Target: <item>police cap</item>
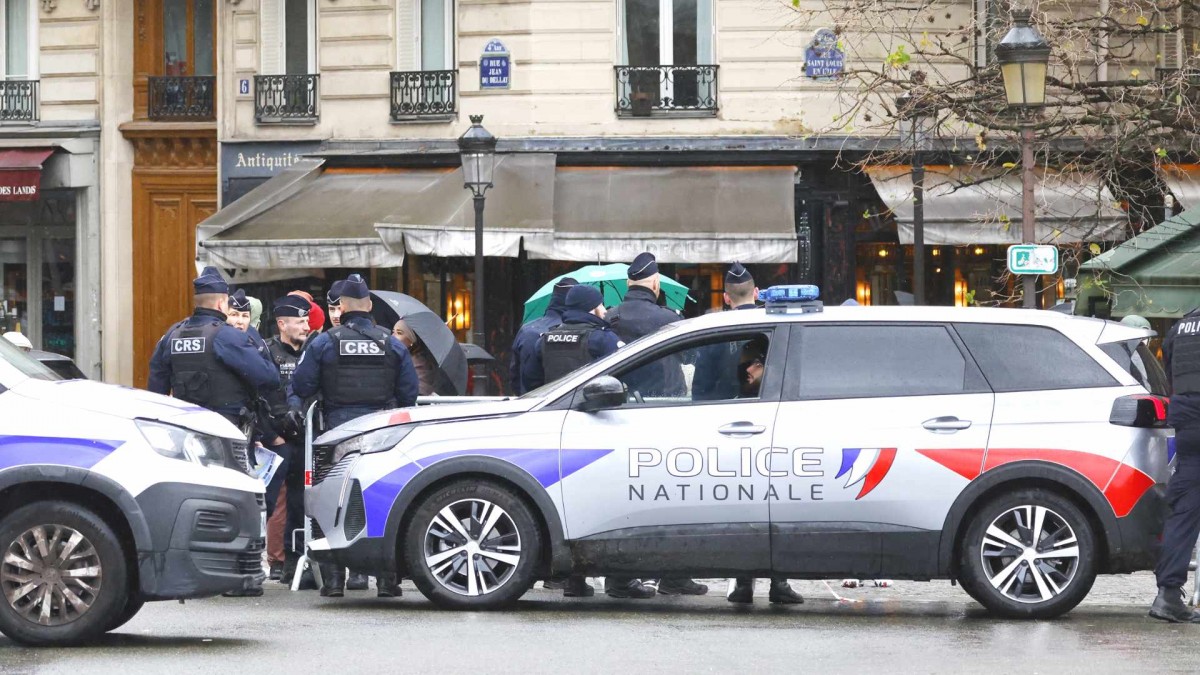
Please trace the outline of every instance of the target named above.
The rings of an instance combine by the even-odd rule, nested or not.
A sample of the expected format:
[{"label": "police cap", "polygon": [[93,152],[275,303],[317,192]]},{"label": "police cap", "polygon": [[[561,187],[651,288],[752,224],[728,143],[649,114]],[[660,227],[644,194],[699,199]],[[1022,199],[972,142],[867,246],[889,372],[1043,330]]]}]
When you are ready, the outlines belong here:
[{"label": "police cap", "polygon": [[222,276],[217,268],[212,266],[209,266],[204,268],[200,275],[193,281],[194,291],[195,295],[216,294],[227,294],[229,289],[228,284]]},{"label": "police cap", "polygon": [[658,268],[655,256],[649,252],[644,252],[635,257],[630,265],[627,274],[629,280],[644,280],[658,273]]},{"label": "police cap", "polygon": [[369,290],[367,284],[361,275],[354,273],[349,276],[342,284],[341,291],[341,297],[347,297],[357,299],[365,299],[369,297]]},{"label": "police cap", "polygon": [[753,278],[749,271],[740,263],[735,261],[728,270],[725,275],[725,284],[726,286],[748,282],[753,282]]},{"label": "police cap", "polygon": [[307,318],[309,314],[311,307],[310,303],[302,297],[294,295],[288,295],[276,300],[273,305],[273,312],[275,317],[290,317]]},{"label": "police cap", "polygon": [[343,292],[344,280],[335,280],[327,293],[327,305],[335,305],[339,303]]},{"label": "police cap", "polygon": [[603,303],[603,297],[600,291],[594,287],[587,285],[576,285],[569,290],[566,296],[566,305],[567,309],[590,312]]},{"label": "police cap", "polygon": [[228,296],[231,309],[240,312],[251,312],[251,305],[245,293],[244,289],[239,289]]}]

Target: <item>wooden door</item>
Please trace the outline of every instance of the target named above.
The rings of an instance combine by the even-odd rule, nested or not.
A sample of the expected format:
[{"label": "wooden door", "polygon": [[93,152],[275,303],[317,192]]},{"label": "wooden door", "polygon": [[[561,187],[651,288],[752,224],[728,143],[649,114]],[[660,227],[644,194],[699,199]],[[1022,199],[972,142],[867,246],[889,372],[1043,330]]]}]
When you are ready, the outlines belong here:
[{"label": "wooden door", "polygon": [[171,325],[192,313],[192,282],[196,276],[195,255],[195,229],[197,224],[217,211],[216,173],[207,171],[172,172],[135,170],[133,178],[133,311],[134,385],[145,388],[148,379],[149,361],[158,340]]}]

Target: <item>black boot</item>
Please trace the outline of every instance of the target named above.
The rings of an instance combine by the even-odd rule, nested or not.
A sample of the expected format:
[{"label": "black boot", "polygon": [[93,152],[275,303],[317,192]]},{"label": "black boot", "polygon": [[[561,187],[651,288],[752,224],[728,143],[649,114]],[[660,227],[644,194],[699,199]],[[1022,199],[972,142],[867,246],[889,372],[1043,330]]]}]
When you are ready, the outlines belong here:
[{"label": "black boot", "polygon": [[657,586],[657,592],[662,595],[706,595],[709,589],[707,585],[700,584],[691,579],[664,579],[660,580]]},{"label": "black boot", "polygon": [[401,597],[402,593],[397,576],[391,573],[381,572],[376,576],[377,588],[377,597],[384,598]]},{"label": "black boot", "polygon": [[564,583],[563,592],[564,597],[590,597],[594,596],[594,588],[587,583],[585,577],[581,576],[572,576]]},{"label": "black boot", "polygon": [[1184,592],[1182,588],[1176,588],[1160,587],[1158,594],[1149,611],[1149,617],[1173,623],[1200,623],[1200,613],[1189,609],[1184,601]]},{"label": "black boot", "polygon": [[351,571],[347,579],[345,586],[345,590],[352,591],[356,591],[367,590],[369,586],[368,576],[362,573]]},{"label": "black boot", "polygon": [[290,586],[293,580],[298,562],[298,556],[290,552],[287,552],[282,566],[281,576],[279,582],[284,584]]},{"label": "black boot", "polygon": [[640,580],[620,577],[605,577],[605,591],[608,596],[621,599],[648,599],[653,597],[657,594],[654,589],[643,584]]},{"label": "black boot", "polygon": [[794,591],[786,579],[772,579],[769,595],[769,602],[776,604],[801,604],[805,601],[802,595]]},{"label": "black boot", "polygon": [[271,562],[269,565],[269,580],[274,581],[280,581],[283,576],[283,563],[279,562]]},{"label": "black boot", "polygon": [[543,581],[543,588],[546,590],[563,590],[567,588],[567,582],[564,580],[559,581],[548,579]]},{"label": "black boot", "polygon": [[345,575],[345,569],[339,566],[327,565],[322,565],[321,570],[323,585],[320,591],[320,597],[344,597]]},{"label": "black boot", "polygon": [[737,578],[733,586],[727,593],[727,601],[740,604],[748,604],[753,602],[754,582],[754,578]]}]

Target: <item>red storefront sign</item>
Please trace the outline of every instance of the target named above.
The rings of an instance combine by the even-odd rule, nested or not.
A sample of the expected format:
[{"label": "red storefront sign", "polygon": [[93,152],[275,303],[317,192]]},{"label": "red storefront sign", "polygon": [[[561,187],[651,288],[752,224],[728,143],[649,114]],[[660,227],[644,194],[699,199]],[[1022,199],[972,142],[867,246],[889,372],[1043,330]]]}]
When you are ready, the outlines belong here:
[{"label": "red storefront sign", "polygon": [[0,201],[36,201],[40,195],[40,181],[43,163],[53,153],[53,149],[39,148],[35,149],[16,149],[0,150]]}]

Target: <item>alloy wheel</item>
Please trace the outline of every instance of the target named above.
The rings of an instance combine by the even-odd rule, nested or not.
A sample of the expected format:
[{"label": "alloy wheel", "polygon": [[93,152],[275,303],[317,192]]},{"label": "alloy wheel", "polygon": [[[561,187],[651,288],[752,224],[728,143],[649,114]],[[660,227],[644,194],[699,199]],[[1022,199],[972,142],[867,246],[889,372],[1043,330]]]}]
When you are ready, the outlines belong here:
[{"label": "alloy wheel", "polygon": [[102,584],[103,570],[99,554],[91,542],[78,531],[62,525],[39,525],[29,529],[9,544],[0,563],[0,591],[13,610],[28,621],[43,626],[60,626],[74,621],[86,613],[97,599]]},{"label": "alloy wheel", "polygon": [[495,503],[482,499],[465,499],[450,504],[440,510],[427,527],[424,540],[425,563],[439,583],[448,590],[457,594],[474,597],[490,594],[506,583],[513,575],[521,558],[521,536],[511,516]]},{"label": "alloy wheel", "polygon": [[1021,603],[1038,603],[1050,600],[1064,592],[1074,579],[1079,566],[1079,544],[1075,533],[1068,522],[1058,513],[1044,506],[1024,505],[1010,509],[994,519],[985,532],[980,549],[982,568],[993,588],[1008,598]]}]

